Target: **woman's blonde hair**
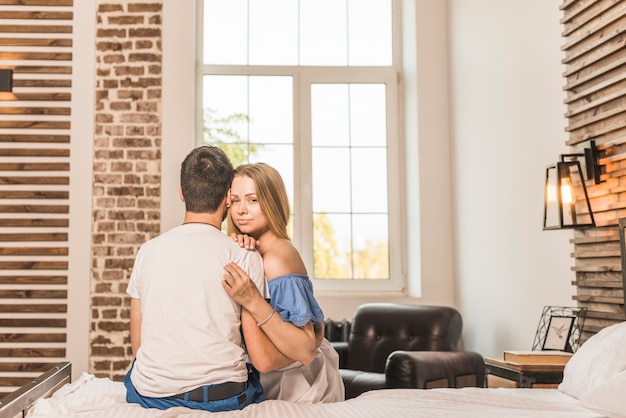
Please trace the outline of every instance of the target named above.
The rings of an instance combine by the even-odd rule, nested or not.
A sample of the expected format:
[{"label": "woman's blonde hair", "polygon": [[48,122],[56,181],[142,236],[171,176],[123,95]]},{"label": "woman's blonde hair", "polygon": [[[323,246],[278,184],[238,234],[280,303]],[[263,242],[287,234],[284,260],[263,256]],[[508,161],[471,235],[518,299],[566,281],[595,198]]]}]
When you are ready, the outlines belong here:
[{"label": "woman's blonde hair", "polygon": [[[277,236],[284,239],[290,239],[287,232],[287,225],[289,221],[290,213],[288,197],[282,178],[277,170],[265,163],[255,163],[253,164],[245,164],[238,166],[235,170],[235,177],[246,176],[253,180],[255,184],[257,197],[261,210],[266,220],[269,229]],[[229,235],[233,233],[241,234],[242,233],[237,226],[233,223],[230,213],[227,220],[227,231]]]}]

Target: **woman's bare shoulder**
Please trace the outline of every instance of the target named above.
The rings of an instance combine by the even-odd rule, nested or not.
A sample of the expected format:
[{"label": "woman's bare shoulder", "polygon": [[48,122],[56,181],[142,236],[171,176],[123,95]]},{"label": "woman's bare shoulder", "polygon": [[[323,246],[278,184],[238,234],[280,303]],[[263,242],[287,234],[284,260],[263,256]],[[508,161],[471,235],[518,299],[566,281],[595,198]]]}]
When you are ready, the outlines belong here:
[{"label": "woman's bare shoulder", "polygon": [[279,241],[269,250],[263,254],[263,262],[265,271],[265,275],[268,280],[281,276],[289,274],[306,274],[306,269],[300,255],[293,245],[288,241]]}]

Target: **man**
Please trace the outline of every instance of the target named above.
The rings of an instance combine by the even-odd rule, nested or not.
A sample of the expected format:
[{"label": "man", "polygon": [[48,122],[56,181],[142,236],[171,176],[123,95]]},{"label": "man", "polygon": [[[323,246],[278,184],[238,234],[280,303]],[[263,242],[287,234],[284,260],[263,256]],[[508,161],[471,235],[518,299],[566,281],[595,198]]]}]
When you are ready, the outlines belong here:
[{"label": "man", "polygon": [[211,411],[219,411],[239,409],[264,400],[257,372],[247,366],[241,340],[240,325],[241,306],[232,300],[222,286],[224,266],[231,261],[241,265],[252,279],[262,294],[266,294],[262,260],[258,252],[245,250],[220,230],[230,200],[229,191],[234,174],[233,168],[224,152],[212,145],[194,148],[181,165],[180,194],[185,204],[186,213],[182,224],[143,244],[137,254],[127,291],[131,298],[131,345],[135,360],[125,379],[128,402],[137,403],[144,407],[164,409],[180,406]]}]

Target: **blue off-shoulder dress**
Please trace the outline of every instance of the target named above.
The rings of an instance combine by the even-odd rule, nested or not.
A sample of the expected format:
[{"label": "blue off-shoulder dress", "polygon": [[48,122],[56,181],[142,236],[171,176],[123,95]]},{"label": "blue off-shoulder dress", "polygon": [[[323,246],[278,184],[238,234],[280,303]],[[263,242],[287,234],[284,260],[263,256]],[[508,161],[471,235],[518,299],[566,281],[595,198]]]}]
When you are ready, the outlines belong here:
[{"label": "blue off-shoulder dress", "polygon": [[[339,370],[339,361],[338,354],[325,338],[317,351],[315,358],[307,366],[297,361],[285,368],[270,372],[261,374],[261,381],[266,399],[277,399],[302,403],[336,402],[343,401],[345,397],[344,385]],[[311,321],[315,324],[323,323],[324,319],[323,311],[314,297],[312,284],[307,275],[290,274],[270,279],[268,283],[271,305],[281,317],[283,321],[290,322],[299,327],[303,326]]]}]

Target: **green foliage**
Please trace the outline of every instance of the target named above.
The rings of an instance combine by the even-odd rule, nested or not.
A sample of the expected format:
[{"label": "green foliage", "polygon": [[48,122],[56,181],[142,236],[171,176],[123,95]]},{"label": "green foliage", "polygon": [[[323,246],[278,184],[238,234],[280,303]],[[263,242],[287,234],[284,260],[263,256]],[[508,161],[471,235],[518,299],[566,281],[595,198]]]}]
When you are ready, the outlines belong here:
[{"label": "green foliage", "polygon": [[374,242],[368,241],[363,250],[353,250],[352,254],[353,262],[353,278],[358,279],[389,279],[389,255],[387,242]]},{"label": "green foliage", "polygon": [[313,233],[314,239],[314,277],[320,279],[325,279],[346,278],[350,277],[349,270],[350,263],[339,263],[345,258],[340,251],[334,238],[334,230],[326,214],[320,213],[314,216],[314,229]]},{"label": "green foliage", "polygon": [[[241,131],[246,131],[250,120],[248,115],[238,113],[222,117],[216,117],[216,110],[208,108],[203,108],[203,143],[217,145],[226,153],[234,167],[249,162],[251,157],[263,147],[259,144],[250,144],[247,138],[243,138],[239,133]],[[246,129],[236,129],[239,125]]]}]

